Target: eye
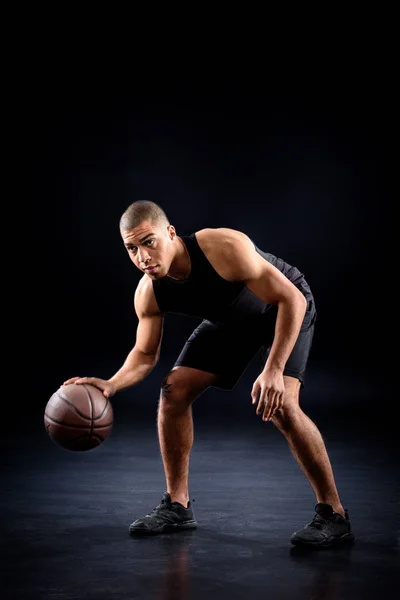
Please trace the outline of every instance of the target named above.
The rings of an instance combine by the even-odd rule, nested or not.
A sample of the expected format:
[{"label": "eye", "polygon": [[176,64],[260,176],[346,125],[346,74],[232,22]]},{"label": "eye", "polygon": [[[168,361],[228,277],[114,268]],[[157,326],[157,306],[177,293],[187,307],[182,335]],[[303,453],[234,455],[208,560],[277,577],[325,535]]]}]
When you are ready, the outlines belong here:
[{"label": "eye", "polygon": [[149,240],[146,242],[148,245],[152,245],[154,242],[154,240]]}]

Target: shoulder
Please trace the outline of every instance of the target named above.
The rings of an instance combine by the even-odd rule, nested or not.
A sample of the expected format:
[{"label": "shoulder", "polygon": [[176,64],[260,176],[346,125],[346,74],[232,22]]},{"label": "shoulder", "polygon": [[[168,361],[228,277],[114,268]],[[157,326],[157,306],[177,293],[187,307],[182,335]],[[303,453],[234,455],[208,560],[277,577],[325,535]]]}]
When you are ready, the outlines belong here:
[{"label": "shoulder", "polygon": [[135,293],[134,300],[135,310],[138,316],[153,316],[162,313],[160,311],[155,297],[152,280],[144,273],[138,284]]},{"label": "shoulder", "polygon": [[244,233],[240,231],[228,228],[210,228],[197,231],[195,234],[198,244],[208,260],[220,276],[229,281],[243,281],[256,269],[259,262],[259,256],[255,250],[255,246],[251,239]]},{"label": "shoulder", "polygon": [[245,245],[249,247],[254,247],[254,244],[246,234],[240,231],[229,228],[206,228],[196,232],[195,235],[199,245],[203,251],[217,247],[221,250],[227,245],[229,249],[239,248]]}]

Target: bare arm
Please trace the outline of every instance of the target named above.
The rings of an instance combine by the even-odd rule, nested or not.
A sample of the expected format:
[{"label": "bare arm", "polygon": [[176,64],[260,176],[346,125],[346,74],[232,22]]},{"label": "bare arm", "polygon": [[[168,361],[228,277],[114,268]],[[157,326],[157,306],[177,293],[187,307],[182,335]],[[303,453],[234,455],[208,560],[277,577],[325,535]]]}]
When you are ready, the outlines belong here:
[{"label": "bare arm", "polygon": [[251,395],[252,403],[257,405],[256,414],[262,414],[263,421],[270,421],[276,412],[282,408],[285,398],[284,368],[299,334],[306,310],[306,300],[302,293],[277,269],[261,256],[257,252],[252,241],[244,233],[226,228],[211,230],[202,230],[196,234],[197,240],[211,263],[220,275],[227,280],[243,282],[253,293],[266,303],[277,305],[278,309],[273,342],[264,368],[253,384]]},{"label": "bare arm", "polygon": [[243,281],[248,288],[264,302],[278,306],[278,312],[273,343],[265,367],[283,371],[284,367],[297,339],[305,314],[307,303],[303,294],[276,268],[257,253],[251,240],[241,232],[225,228],[210,230],[202,230],[196,236],[207,257],[220,275],[229,281]]},{"label": "bare arm", "polygon": [[116,392],[134,385],[138,383],[150,374],[157,363],[159,358],[162,336],[164,314],[159,312],[154,296],[151,282],[146,275],[139,284],[135,294],[135,310],[139,320],[137,330],[135,346],[128,355],[122,367],[108,380]]},{"label": "bare arm", "polygon": [[137,329],[136,342],[134,347],[128,355],[122,367],[108,380],[92,377],[74,377],[66,381],[64,385],[73,384],[91,384],[101,389],[106,397],[111,397],[117,392],[137,384],[151,372],[158,361],[162,337],[164,315],[159,310],[154,295],[151,282],[148,277],[144,275],[137,288],[134,303],[136,313],[139,321]]},{"label": "bare arm", "polygon": [[282,372],[297,339],[303,322],[307,306],[307,302],[303,294],[275,267],[269,263],[254,251],[257,259],[252,261],[253,267],[249,272],[245,280],[246,286],[256,295],[269,304],[274,304],[278,306],[277,317],[275,327],[274,338],[264,370],[271,368]]}]

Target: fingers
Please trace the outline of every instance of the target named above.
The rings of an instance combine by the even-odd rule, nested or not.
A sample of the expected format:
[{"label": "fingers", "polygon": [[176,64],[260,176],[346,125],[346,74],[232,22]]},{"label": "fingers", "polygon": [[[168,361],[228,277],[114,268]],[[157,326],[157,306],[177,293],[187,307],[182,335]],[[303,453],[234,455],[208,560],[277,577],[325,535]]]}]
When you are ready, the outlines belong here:
[{"label": "fingers", "polygon": [[76,384],[80,385],[85,384],[91,385],[97,387],[103,394],[105,398],[109,398],[114,395],[115,391],[114,387],[110,384],[103,380],[95,377],[74,377],[65,381],[63,385]]},{"label": "fingers", "polygon": [[263,407],[267,404],[268,400],[268,390],[262,389],[261,390],[258,405],[256,410],[256,414],[259,415],[263,412]]},{"label": "fingers", "polygon": [[270,392],[268,399],[268,401],[265,405],[264,411],[262,419],[265,421],[270,421],[276,412],[282,407],[283,403],[283,393],[277,392]]},{"label": "fingers", "polygon": [[256,382],[253,386],[251,394],[252,400],[252,404],[255,404],[257,400],[257,398],[260,388],[259,384]]},{"label": "fingers", "polygon": [[76,384],[90,384],[94,385],[94,378],[90,377],[74,377],[67,380],[63,383],[63,385],[67,385],[75,383]]},{"label": "fingers", "polygon": [[[257,416],[262,414],[262,421],[270,421],[276,412],[282,407],[283,403],[283,393],[276,391],[268,390],[261,390],[256,411]],[[253,404],[256,402],[256,395],[255,397],[252,392]]]},{"label": "fingers", "polygon": [[80,384],[90,384],[94,385],[94,378],[90,377],[79,377],[75,382],[75,383]]},{"label": "fingers", "polygon": [[72,378],[71,378],[63,382],[63,385],[68,385],[74,383],[79,379],[81,378],[77,377],[74,377]]},{"label": "fingers", "polygon": [[262,419],[265,421],[269,421],[272,417],[272,416],[276,409],[276,402],[277,392],[270,392],[268,396],[268,401],[265,405],[264,411]]}]

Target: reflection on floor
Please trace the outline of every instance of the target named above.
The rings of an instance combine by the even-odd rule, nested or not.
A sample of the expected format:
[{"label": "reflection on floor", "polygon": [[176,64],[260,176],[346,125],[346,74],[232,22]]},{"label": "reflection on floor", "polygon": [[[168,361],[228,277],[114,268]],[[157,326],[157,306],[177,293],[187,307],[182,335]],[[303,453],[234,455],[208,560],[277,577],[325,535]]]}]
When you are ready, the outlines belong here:
[{"label": "reflection on floor", "polygon": [[144,599],[173,600],[226,598],[247,600],[271,598],[304,600],[375,599],[398,587],[399,522],[398,517],[398,470],[390,440],[384,430],[333,422],[329,419],[320,420],[319,425],[329,452],[342,502],[349,511],[356,539],[353,545],[315,551],[304,551],[290,546],[290,534],[313,518],[315,501],[312,490],[289,451],[284,438],[272,425],[256,421],[219,420],[212,423],[202,416],[195,424],[195,442],[191,459],[190,493],[199,527],[195,531],[136,539],[129,536],[127,527],[135,518],[142,516],[159,503],[165,487],[154,419],[148,419],[139,424],[128,412],[125,419],[117,419],[111,437],[97,449],[87,452],[69,452],[56,446],[41,427],[25,427],[24,435],[3,437],[3,469],[1,502],[4,582],[3,598],[47,599]]}]

